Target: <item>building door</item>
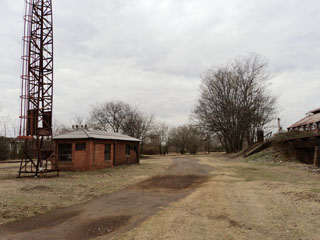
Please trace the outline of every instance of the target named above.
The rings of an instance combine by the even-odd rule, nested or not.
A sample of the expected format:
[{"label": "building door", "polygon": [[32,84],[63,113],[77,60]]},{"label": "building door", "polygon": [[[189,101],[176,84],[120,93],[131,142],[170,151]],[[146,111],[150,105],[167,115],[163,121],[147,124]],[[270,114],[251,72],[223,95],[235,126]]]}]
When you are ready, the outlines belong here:
[{"label": "building door", "polygon": [[102,163],[104,160],[104,144],[95,144],[94,151],[94,162],[97,163]]}]

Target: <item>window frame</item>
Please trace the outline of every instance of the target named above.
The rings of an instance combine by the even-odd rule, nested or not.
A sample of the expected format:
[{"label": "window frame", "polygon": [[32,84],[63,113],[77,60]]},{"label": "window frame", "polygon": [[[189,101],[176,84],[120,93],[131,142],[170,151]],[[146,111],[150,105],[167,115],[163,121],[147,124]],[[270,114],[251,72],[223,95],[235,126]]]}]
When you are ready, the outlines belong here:
[{"label": "window frame", "polygon": [[126,144],[126,150],[125,148],[126,157],[130,157],[131,153],[131,145],[130,144]]},{"label": "window frame", "polygon": [[[72,163],[73,153],[73,148],[72,150],[73,144],[71,143],[59,143],[58,146],[58,161],[61,162],[68,163]],[[68,153],[65,153],[66,152],[66,148],[63,149],[62,146],[62,145],[66,146],[67,145],[71,146],[69,147],[71,148],[67,150],[69,150]],[[65,157],[66,155],[67,159],[61,159],[61,156]],[[64,151],[63,155],[61,152],[63,151]]]},{"label": "window frame", "polygon": [[[104,162],[108,162],[112,160],[111,155],[112,144],[105,144],[104,147]],[[107,145],[109,147],[109,151],[107,151]],[[109,156],[108,160],[107,158],[106,160],[106,156]],[[108,155],[105,153],[110,153]]]},{"label": "window frame", "polygon": [[[86,143],[85,142],[83,143],[75,143],[75,151],[86,151]],[[77,146],[78,148],[78,146],[82,146],[83,147],[78,149]],[[83,146],[84,144],[84,149]]]}]

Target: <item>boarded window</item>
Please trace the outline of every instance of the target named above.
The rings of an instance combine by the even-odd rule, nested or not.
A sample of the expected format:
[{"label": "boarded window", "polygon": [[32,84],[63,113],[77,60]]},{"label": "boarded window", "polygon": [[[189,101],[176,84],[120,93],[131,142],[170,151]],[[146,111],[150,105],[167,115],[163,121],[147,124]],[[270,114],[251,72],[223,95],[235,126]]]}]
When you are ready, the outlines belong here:
[{"label": "boarded window", "polygon": [[126,147],[126,156],[130,156],[130,145],[127,144]]},{"label": "boarded window", "polygon": [[85,151],[86,149],[86,143],[77,143],[76,146],[76,151]]},{"label": "boarded window", "polygon": [[58,148],[59,161],[67,162],[71,162],[72,160],[72,144],[60,144],[59,143]]},{"label": "boarded window", "polygon": [[104,160],[107,161],[111,160],[111,144],[105,144],[105,155]]}]

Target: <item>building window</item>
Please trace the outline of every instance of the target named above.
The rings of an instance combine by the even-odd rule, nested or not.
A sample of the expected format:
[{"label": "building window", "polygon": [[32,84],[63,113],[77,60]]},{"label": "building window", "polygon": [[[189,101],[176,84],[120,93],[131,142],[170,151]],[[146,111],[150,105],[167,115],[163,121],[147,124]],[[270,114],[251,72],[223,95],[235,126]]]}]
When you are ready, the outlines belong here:
[{"label": "building window", "polygon": [[111,160],[111,144],[105,144],[105,155],[104,160],[107,161]]},{"label": "building window", "polygon": [[85,151],[86,149],[86,143],[76,143],[76,145],[75,150],[78,151]]},{"label": "building window", "polygon": [[59,143],[58,148],[59,161],[66,162],[72,162],[72,144],[60,144]]},{"label": "building window", "polygon": [[136,144],[134,147],[134,150],[137,154],[138,152],[138,146]]},{"label": "building window", "polygon": [[126,147],[126,156],[130,156],[130,145],[127,144]]}]

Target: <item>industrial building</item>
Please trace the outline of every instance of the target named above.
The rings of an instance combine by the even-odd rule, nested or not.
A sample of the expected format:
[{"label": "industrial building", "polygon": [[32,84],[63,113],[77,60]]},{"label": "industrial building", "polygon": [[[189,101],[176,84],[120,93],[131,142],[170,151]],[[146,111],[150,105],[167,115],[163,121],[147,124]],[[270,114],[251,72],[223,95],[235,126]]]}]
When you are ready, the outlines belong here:
[{"label": "industrial building", "polygon": [[84,129],[77,129],[77,130],[64,134],[53,137],[55,144],[55,156],[57,165],[60,170],[83,171],[94,170],[121,165],[139,163],[139,150],[140,140],[129,136],[117,133],[112,133],[104,131],[100,131]]},{"label": "industrial building", "polygon": [[306,116],[297,122],[293,124],[288,127],[288,131],[311,131],[320,132],[320,108],[316,108],[318,109],[315,109],[306,113]]}]

